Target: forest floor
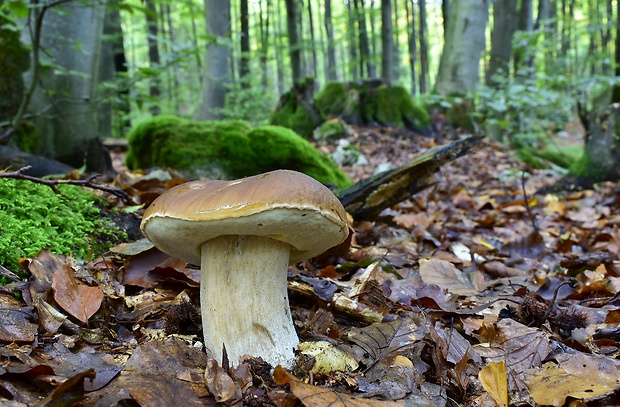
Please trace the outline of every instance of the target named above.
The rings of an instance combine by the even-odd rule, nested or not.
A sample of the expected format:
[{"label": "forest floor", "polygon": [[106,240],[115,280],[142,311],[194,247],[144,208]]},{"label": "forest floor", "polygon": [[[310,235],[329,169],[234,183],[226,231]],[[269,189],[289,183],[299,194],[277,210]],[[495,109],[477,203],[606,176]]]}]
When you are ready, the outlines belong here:
[{"label": "forest floor", "polygon": [[[501,145],[484,140],[467,155],[443,167],[435,176],[435,185],[383,213],[372,222],[353,222],[354,238],[346,256],[293,265],[289,271],[289,289],[292,313],[301,341],[326,341],[325,347],[313,355],[299,354],[299,364],[291,373],[250,358],[238,368],[225,370],[208,361],[201,347],[198,305],[198,270],[164,256],[144,240],[116,246],[107,254],[86,264],[43,251],[29,262],[31,281],[4,287],[0,292],[2,323],[0,341],[12,344],[0,347],[0,405],[167,406],[242,405],[255,406],[433,406],[620,405],[620,327],[620,192],[614,184],[601,184],[595,189],[559,195],[535,194],[558,179],[554,172],[527,170]],[[368,177],[379,164],[402,165],[425,149],[444,142],[391,129],[355,128],[354,141],[369,164],[345,169],[354,181]],[[126,190],[137,203],[147,203],[177,181],[167,171],[131,172],[122,167],[122,155],[115,156],[120,173],[112,184]]]}]

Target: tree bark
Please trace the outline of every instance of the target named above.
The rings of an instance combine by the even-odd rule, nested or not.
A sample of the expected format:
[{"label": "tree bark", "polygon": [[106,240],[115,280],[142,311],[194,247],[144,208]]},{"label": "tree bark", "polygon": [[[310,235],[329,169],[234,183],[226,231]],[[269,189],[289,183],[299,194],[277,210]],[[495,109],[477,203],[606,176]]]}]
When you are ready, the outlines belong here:
[{"label": "tree bark", "polygon": [[416,58],[417,49],[416,44],[415,15],[415,6],[411,0],[405,0],[405,7],[407,24],[408,44],[408,57],[410,68],[411,90],[412,95],[416,95],[417,91]]},{"label": "tree bark", "polygon": [[229,65],[230,49],[227,43],[231,40],[230,0],[204,0],[206,17],[206,33],[216,37],[216,42],[207,46],[205,62],[205,71],[202,93],[201,102],[194,115],[195,120],[209,120],[218,119],[222,116],[219,110],[225,106],[226,92],[226,86],[229,81]]},{"label": "tree bark", "polygon": [[479,76],[481,54],[485,45],[485,31],[488,20],[488,14],[489,0],[454,0],[451,4],[451,10],[448,22],[448,29],[439,67],[436,86],[436,91],[442,95],[466,94],[475,90]]},{"label": "tree bark", "polygon": [[[36,133],[39,137],[38,154],[64,162],[75,167],[81,167],[88,158],[86,154],[89,142],[98,136],[99,122],[98,117],[99,105],[96,101],[100,65],[101,49],[105,12],[105,2],[90,6],[85,6],[78,3],[68,3],[60,6],[65,10],[61,13],[51,8],[40,22],[40,43],[34,38],[38,51],[30,38],[24,38],[24,42],[33,46],[33,53],[43,50],[53,57],[57,67],[38,72],[38,61],[33,61],[32,69],[25,76],[26,83],[32,86],[30,103],[24,104],[34,114],[46,113],[33,118]],[[81,47],[75,47],[73,43],[79,43]],[[28,28],[23,35],[30,34]]]},{"label": "tree bark", "polygon": [[334,44],[334,38],[332,18],[332,13],[331,0],[326,0],[325,3],[324,22],[327,39],[327,80],[334,81],[338,79],[336,68],[336,56]]},{"label": "tree bark", "polygon": [[[420,54],[420,93],[422,94],[426,93],[428,88],[427,79],[429,76],[429,67],[428,50],[427,35],[426,0],[419,0],[418,4],[419,6],[419,32]],[[449,0],[443,0],[443,2],[447,4]]]},{"label": "tree bark", "polygon": [[509,77],[513,35],[517,28],[514,16],[516,14],[517,0],[496,0],[493,6],[493,27],[491,33],[491,45],[489,67],[486,73],[486,84],[495,88],[498,84],[497,77]]},{"label": "tree bark", "polygon": [[287,29],[289,41],[289,51],[292,74],[292,79],[294,83],[299,81],[303,78],[301,62],[301,53],[299,39],[299,34],[297,20],[298,11],[297,10],[297,4],[296,0],[285,0],[287,20]]},{"label": "tree bark", "polygon": [[[358,25],[358,32],[360,56],[360,76],[372,78],[376,76],[374,65],[371,60],[370,47],[366,23],[366,14],[363,3],[360,5],[358,0],[354,0],[354,4]],[[364,67],[366,68],[364,74]]]},{"label": "tree bark", "polygon": [[356,37],[355,20],[354,11],[350,0],[347,3],[348,28],[347,32],[349,45],[349,49],[350,63],[348,64],[350,68],[350,73],[353,80],[357,80],[358,76],[357,72],[357,64],[358,60],[357,55],[357,44]]},{"label": "tree bark", "polygon": [[249,88],[250,84],[249,73],[250,75],[250,42],[249,19],[248,0],[240,0],[240,48],[241,52],[240,59],[240,64],[239,77],[242,88]]},{"label": "tree bark", "polygon": [[312,7],[312,1],[308,0],[307,6],[309,22],[309,30],[311,42],[312,67],[313,70],[312,74],[315,78],[318,74],[318,63],[317,52],[316,47],[317,47],[315,38],[314,23]]},{"label": "tree bark", "polygon": [[382,79],[388,84],[392,84],[393,74],[393,41],[392,18],[392,7],[391,0],[381,0],[381,19],[382,25],[381,29],[382,45]]},{"label": "tree bark", "polygon": [[399,17],[400,13],[398,7],[398,0],[394,0],[392,4],[393,14],[393,26],[392,24],[393,32],[393,65],[392,82],[397,82],[400,80],[401,62],[401,53],[400,34]]},{"label": "tree bark", "polygon": [[270,35],[269,37],[270,23],[271,0],[266,0],[266,9],[262,7],[263,2],[259,2],[259,11],[260,19],[259,23],[260,31],[260,47],[261,49],[259,58],[260,62],[262,78],[262,85],[263,89],[268,89],[268,67],[269,45]]},{"label": "tree bark", "polygon": [[[160,61],[160,56],[157,42],[158,32],[157,18],[155,17],[157,14],[156,8],[153,0],[145,0],[145,7],[151,12],[145,13],[148,31],[149,35],[147,37],[149,62],[151,68],[155,70],[159,69]],[[149,109],[152,115],[158,115],[161,110],[159,104],[156,102],[161,94],[161,80],[159,74],[150,79],[149,94],[153,101]]]}]

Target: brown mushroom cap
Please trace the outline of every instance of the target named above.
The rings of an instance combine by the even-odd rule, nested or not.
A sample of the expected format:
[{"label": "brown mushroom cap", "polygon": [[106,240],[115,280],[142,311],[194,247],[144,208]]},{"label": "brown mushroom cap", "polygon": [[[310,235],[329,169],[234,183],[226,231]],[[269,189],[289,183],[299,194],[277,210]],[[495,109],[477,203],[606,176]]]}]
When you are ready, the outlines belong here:
[{"label": "brown mushroom cap", "polygon": [[291,244],[290,264],[313,257],[342,242],[348,236],[347,216],[342,204],[330,190],[309,176],[291,170],[278,170],[233,181],[201,180],[186,183],[172,188],[154,200],[145,213],[141,225],[142,233],[163,252],[194,264],[200,264],[201,245],[208,240],[225,235],[247,235],[264,236]]}]

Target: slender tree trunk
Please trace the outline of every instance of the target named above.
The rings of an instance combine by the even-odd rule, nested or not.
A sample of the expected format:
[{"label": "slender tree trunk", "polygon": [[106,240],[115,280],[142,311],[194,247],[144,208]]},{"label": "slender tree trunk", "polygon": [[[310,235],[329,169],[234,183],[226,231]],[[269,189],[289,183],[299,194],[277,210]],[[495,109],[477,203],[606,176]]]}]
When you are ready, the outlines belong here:
[{"label": "slender tree trunk", "polygon": [[[615,65],[614,72],[617,80],[620,76],[620,18],[616,18],[616,22],[614,44],[615,51],[614,54],[614,59]],[[612,99],[612,103],[620,103],[620,85],[616,84],[613,88]],[[620,17],[620,1],[616,1],[616,16]]]},{"label": "slender tree trunk", "polygon": [[313,16],[312,7],[312,0],[307,0],[307,6],[309,22],[309,28],[311,43],[312,66],[313,72],[312,76],[317,77],[318,73],[318,61],[317,56],[315,36]]},{"label": "slender tree trunk", "polygon": [[392,18],[392,7],[391,0],[381,0],[382,30],[381,28],[382,38],[382,78],[386,83],[391,84],[393,77],[393,41]]},{"label": "slender tree trunk", "polygon": [[263,89],[267,89],[268,85],[268,67],[269,45],[270,38],[269,34],[270,26],[270,18],[271,0],[266,0],[266,11],[263,7],[263,2],[259,2],[260,28],[261,47],[260,56],[260,62],[262,78],[261,82]]},{"label": "slender tree trunk", "polygon": [[436,90],[440,95],[450,95],[457,94],[464,95],[475,90],[479,76],[481,54],[485,45],[485,33],[488,17],[490,0],[479,0],[475,1],[463,0],[454,0],[451,4],[451,8],[446,39],[442,53],[437,77]]},{"label": "slender tree trunk", "polygon": [[334,44],[334,37],[332,19],[332,13],[331,0],[325,0],[325,9],[324,20],[325,30],[327,38],[327,80],[334,81],[338,79],[336,68],[336,54]]},{"label": "slender tree trunk", "polygon": [[284,47],[281,39],[284,33],[283,22],[283,14],[281,4],[281,0],[276,0],[276,6],[277,28],[279,35],[276,36],[275,48],[276,54],[277,80],[277,84],[278,94],[281,95],[284,93],[286,88],[285,83],[286,80],[284,72]]},{"label": "slender tree trunk", "polygon": [[[358,31],[360,54],[360,73],[361,77],[375,78],[376,74],[374,65],[371,60],[370,47],[366,23],[366,14],[363,3],[359,5],[359,0],[354,0],[354,7],[355,7],[358,24]],[[364,75],[364,66],[366,69],[366,75]]]},{"label": "slender tree trunk", "polygon": [[370,37],[371,55],[377,55],[377,39],[376,27],[375,4],[375,0],[370,0],[370,5],[368,10],[370,26]]},{"label": "slender tree trunk", "polygon": [[319,66],[322,66],[324,83],[328,81],[328,75],[327,46],[326,35],[324,31],[324,25],[325,17],[321,12],[322,8],[318,6],[317,11],[317,20],[319,21],[318,28],[319,39],[318,41],[320,45],[320,60],[322,64],[319,61]]},{"label": "slender tree trunk", "polygon": [[498,77],[508,77],[509,75],[513,36],[517,28],[514,16],[516,14],[517,0],[495,0],[493,7],[493,27],[491,33],[491,45],[489,67],[486,73],[486,85],[494,87],[498,85]]},{"label": "slender tree trunk", "polygon": [[298,13],[297,8],[297,0],[285,0],[287,16],[287,29],[289,41],[290,53],[290,60],[292,72],[292,78],[293,82],[298,82],[303,78],[301,62],[301,53],[299,39],[299,34],[297,20]]},{"label": "slender tree trunk", "polygon": [[[145,13],[147,25],[149,35],[147,37],[149,61],[152,69],[158,70],[160,63],[160,56],[157,42],[158,34],[158,27],[156,15],[158,14],[153,0],[145,0],[144,5],[151,13]],[[152,115],[158,115],[161,111],[159,103],[155,102],[161,94],[161,81],[159,75],[152,77],[150,81],[149,93],[153,100],[153,101],[149,109]]]},{"label": "slender tree trunk", "polygon": [[400,80],[401,63],[401,54],[400,33],[400,29],[398,17],[399,17],[398,0],[393,0],[392,6],[393,10],[393,68],[392,81],[396,82]]},{"label": "slender tree trunk", "polygon": [[219,119],[221,115],[220,109],[225,106],[226,92],[226,87],[229,81],[229,60],[231,52],[228,43],[230,42],[231,34],[230,0],[204,0],[206,17],[206,33],[216,38],[216,42],[207,46],[205,61],[205,71],[201,101],[199,106],[193,116],[199,120]]},{"label": "slender tree trunk", "polygon": [[442,0],[441,9],[442,13],[442,17],[444,36],[444,40],[446,34],[448,30],[447,27],[450,11],[450,1],[452,0]]},{"label": "slender tree trunk", "polygon": [[347,1],[348,21],[348,29],[349,51],[350,58],[349,69],[351,76],[353,80],[358,80],[357,69],[357,46],[355,32],[355,20],[354,11],[351,5],[351,1]]},{"label": "slender tree trunk", "polygon": [[416,59],[417,47],[416,42],[415,5],[412,0],[405,0],[405,7],[407,24],[408,42],[408,58],[410,67],[411,89],[412,95],[416,95],[417,91]]},{"label": "slender tree trunk", "polygon": [[[203,66],[200,53],[198,52],[194,52],[195,59],[197,76],[199,84],[202,84],[204,79],[203,76]],[[191,40],[195,50],[199,50],[198,41],[198,36],[196,24],[194,18],[191,18]],[[195,10],[193,2],[189,2],[190,12],[194,16]]]},{"label": "slender tree trunk", "polygon": [[[428,50],[427,35],[426,0],[418,0],[419,10],[419,32],[420,54],[420,93],[423,94],[427,92],[428,86],[427,78],[429,77],[429,63]],[[444,4],[448,2],[448,0],[444,0]]]},{"label": "slender tree trunk", "polygon": [[249,19],[248,0],[240,0],[240,29],[241,27],[240,36],[240,48],[241,52],[240,59],[240,66],[239,77],[242,88],[249,88],[250,84],[250,42]]}]

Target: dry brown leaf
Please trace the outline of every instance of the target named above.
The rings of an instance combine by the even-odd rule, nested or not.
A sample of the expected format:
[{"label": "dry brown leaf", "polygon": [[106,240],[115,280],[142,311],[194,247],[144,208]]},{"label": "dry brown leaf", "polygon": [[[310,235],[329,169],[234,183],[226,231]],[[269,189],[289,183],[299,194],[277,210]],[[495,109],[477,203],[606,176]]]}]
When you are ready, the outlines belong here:
[{"label": "dry brown leaf", "polygon": [[54,292],[54,298],[61,307],[70,314],[82,322],[87,323],[89,318],[99,309],[103,300],[103,290],[99,287],[93,287],[87,286],[81,283],[74,277],[72,268],[67,264],[62,264],[54,273],[52,280],[52,288]]},{"label": "dry brown leaf", "polygon": [[[488,342],[475,347],[482,357],[486,357],[490,361],[504,361],[507,368],[507,373],[511,390],[523,388],[521,373],[528,369],[541,366],[543,360],[548,356],[551,351],[548,335],[539,329],[528,327],[510,319],[503,319],[487,331],[493,336],[485,338]],[[480,339],[484,341],[485,337]]]},{"label": "dry brown leaf", "polygon": [[290,381],[290,387],[292,392],[302,403],[305,407],[390,407],[405,406],[404,402],[400,401],[383,401],[367,399],[352,396],[341,393],[335,392],[327,388],[320,387],[305,383],[289,375]]},{"label": "dry brown leaf", "polygon": [[242,394],[239,385],[235,382],[232,379],[224,369],[218,365],[217,361],[213,359],[208,359],[204,376],[206,385],[209,391],[216,399],[219,403],[224,403],[238,399],[240,399]]},{"label": "dry brown leaf", "polygon": [[564,405],[567,397],[577,399],[588,400],[600,397],[617,390],[620,388],[620,376],[617,363],[608,358],[595,355],[575,354],[563,354],[558,357],[558,364],[553,362],[545,363],[541,368],[528,370],[527,384],[530,390],[530,395],[538,404],[560,406]]},{"label": "dry brown leaf", "polygon": [[504,361],[500,361],[498,362],[491,362],[480,371],[478,375],[480,381],[483,387],[491,396],[497,406],[508,406],[508,385],[506,373],[506,366]]},{"label": "dry brown leaf", "polygon": [[405,352],[418,341],[424,337],[427,329],[423,326],[418,326],[411,320],[396,320],[390,322],[373,324],[367,327],[359,328],[352,328],[343,334],[343,338],[351,344],[347,346],[349,348],[352,355],[358,362],[362,362],[368,369],[379,360],[393,353],[398,353]]},{"label": "dry brown leaf", "polygon": [[433,284],[446,289],[453,294],[462,295],[476,295],[485,290],[484,276],[479,271],[469,272],[462,272],[451,263],[447,261],[439,259],[432,258],[430,259],[420,259],[420,275],[426,284]]}]

